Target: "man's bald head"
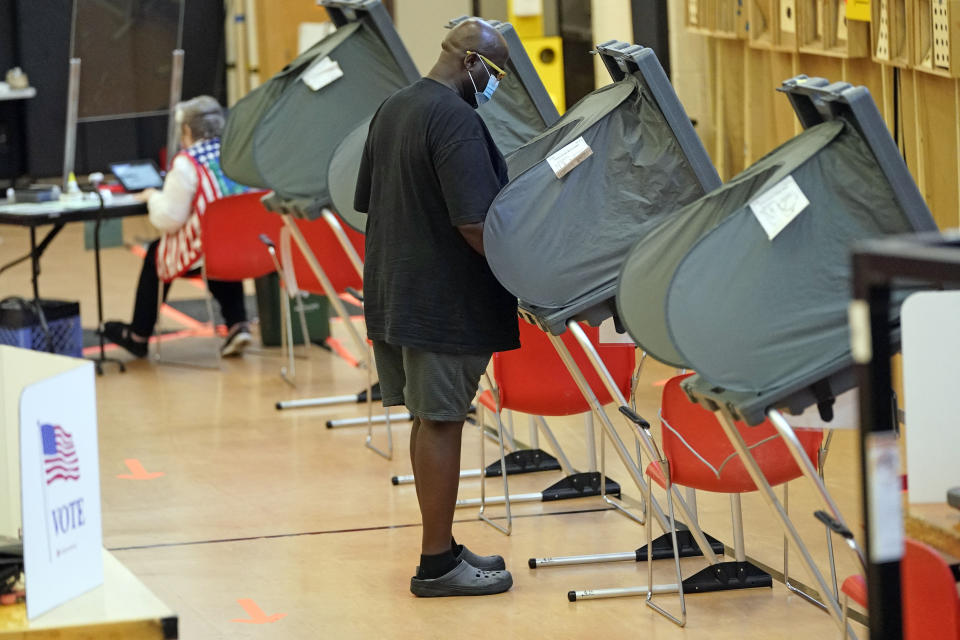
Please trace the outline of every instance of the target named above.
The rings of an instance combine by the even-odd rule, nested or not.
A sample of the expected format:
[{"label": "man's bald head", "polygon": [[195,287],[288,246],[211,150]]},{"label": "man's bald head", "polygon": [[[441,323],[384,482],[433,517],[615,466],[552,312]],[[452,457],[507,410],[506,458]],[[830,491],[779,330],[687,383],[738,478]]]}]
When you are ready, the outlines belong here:
[{"label": "man's bald head", "polygon": [[473,18],[462,22],[448,32],[441,45],[442,51],[436,63],[427,76],[457,92],[464,100],[473,106],[477,107],[476,92],[483,92],[493,71],[479,56],[485,57],[501,68],[505,68],[509,55],[508,45],[502,35],[493,27],[485,21]]},{"label": "man's bald head", "polygon": [[479,53],[490,59],[500,66],[504,66],[509,56],[509,50],[505,39],[496,29],[486,22],[475,18],[471,18],[460,23],[447,34],[441,45],[444,52],[461,57],[465,56],[467,51],[471,51]]}]

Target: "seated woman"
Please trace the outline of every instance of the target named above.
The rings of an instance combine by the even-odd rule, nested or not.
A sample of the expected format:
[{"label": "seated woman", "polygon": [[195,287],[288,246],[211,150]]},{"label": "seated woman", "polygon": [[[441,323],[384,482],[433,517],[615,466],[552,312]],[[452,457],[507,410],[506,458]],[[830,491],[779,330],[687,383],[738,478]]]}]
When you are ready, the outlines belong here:
[{"label": "seated woman", "polygon": [[[203,256],[200,232],[200,216],[211,203],[223,197],[245,192],[247,188],[237,184],[224,175],[220,167],[220,139],[225,121],[224,111],[217,101],[209,96],[200,96],[176,105],[175,119],[180,128],[181,148],[165,178],[162,190],[148,189],[139,194],[140,199],[147,203],[150,223],[163,233],[162,237],[149,245],[140,275],[131,324],[111,320],[105,323],[103,329],[104,336],[137,357],[146,357],[148,338],[154,331],[158,309],[158,289],[161,278],[164,282],[163,296],[165,301],[172,280],[198,267]],[[251,341],[245,307],[242,282],[208,280],[209,291],[218,302],[229,331],[220,352],[224,356],[239,355]]]}]

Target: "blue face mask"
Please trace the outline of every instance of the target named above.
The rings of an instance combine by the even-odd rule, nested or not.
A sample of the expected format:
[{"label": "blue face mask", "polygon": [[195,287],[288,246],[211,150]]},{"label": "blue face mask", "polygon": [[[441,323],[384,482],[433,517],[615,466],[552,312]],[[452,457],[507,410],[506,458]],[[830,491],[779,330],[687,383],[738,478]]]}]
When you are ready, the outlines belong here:
[{"label": "blue face mask", "polygon": [[484,63],[484,69],[487,70],[488,76],[488,80],[485,88],[483,92],[478,92],[476,84],[468,69],[468,74],[470,77],[475,89],[475,99],[478,107],[488,102],[492,97],[494,93],[499,87],[499,80],[491,74]]}]

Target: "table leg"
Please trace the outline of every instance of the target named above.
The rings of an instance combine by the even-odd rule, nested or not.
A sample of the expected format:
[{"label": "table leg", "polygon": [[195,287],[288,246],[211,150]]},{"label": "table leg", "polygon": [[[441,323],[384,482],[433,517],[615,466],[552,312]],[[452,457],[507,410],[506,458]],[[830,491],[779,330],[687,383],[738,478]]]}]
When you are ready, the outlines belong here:
[{"label": "table leg", "polygon": [[[125,372],[125,365],[120,359],[109,358],[105,356],[105,341],[103,333],[103,312],[102,289],[101,263],[100,256],[100,232],[102,216],[98,214],[95,220],[94,235],[95,267],[97,307],[97,330],[99,345],[99,354],[98,358],[94,359],[95,367],[98,375],[103,375],[103,363],[108,362],[113,362],[117,364],[121,373]],[[102,211],[102,199],[101,201],[101,213]]]}]

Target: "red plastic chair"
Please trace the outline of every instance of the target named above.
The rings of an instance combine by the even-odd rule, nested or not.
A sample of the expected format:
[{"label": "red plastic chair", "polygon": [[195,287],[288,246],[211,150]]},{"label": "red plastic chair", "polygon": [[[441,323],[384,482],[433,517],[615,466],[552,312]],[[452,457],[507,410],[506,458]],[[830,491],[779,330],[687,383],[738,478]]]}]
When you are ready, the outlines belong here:
[{"label": "red plastic chair", "polygon": [[[650,463],[645,471],[651,480],[666,489],[671,529],[676,530],[671,484],[711,492],[737,494],[758,490],[756,486],[713,413],[690,401],[680,386],[682,380],[693,373],[672,377],[664,386],[661,405],[661,459]],[[774,486],[802,476],[802,472],[772,424],[766,422],[753,428],[740,422],[735,425],[769,483]],[[685,624],[684,580],[681,574],[676,544],[673,546],[677,582],[675,586],[680,600],[680,617],[675,616],[653,602],[652,556],[648,555],[648,577],[651,588],[646,601],[651,607],[681,626]],[[745,565],[745,552],[743,548],[742,521],[738,499],[733,499],[731,504],[734,511],[736,573],[753,570]],[[820,430],[797,430],[797,436],[805,453],[816,467],[823,436]],[[748,586],[770,586],[767,577]],[[647,519],[647,539],[652,535],[652,519]],[[720,567],[718,562],[710,570],[720,573]],[[714,562],[711,554],[707,554],[708,561]]]},{"label": "red plastic chair", "polygon": [[[743,493],[757,491],[756,487],[713,414],[699,405],[690,401],[680,386],[681,381],[693,373],[672,377],[664,386],[662,394],[661,416],[662,434],[661,443],[663,454],[669,465],[672,483],[696,489],[720,493]],[[799,477],[802,473],[772,424],[768,422],[753,427],[737,422],[738,430],[772,486],[776,486]],[[822,441],[822,433],[817,430],[799,430],[797,434],[807,455],[816,466],[818,457],[817,453]],[[665,486],[663,470],[656,461],[648,466],[646,473],[661,487]]]},{"label": "red plastic chair", "polygon": [[261,277],[275,271],[273,262],[266,248],[260,239],[261,234],[266,235],[274,243],[278,242],[280,229],[283,223],[279,215],[266,211],[261,202],[262,192],[251,192],[220,199],[209,206],[201,218],[201,226],[204,249],[204,263],[207,279],[234,281]]},{"label": "red plastic chair", "polygon": [[[925,544],[911,539],[906,539],[904,555],[901,564],[901,593],[903,613],[903,640],[960,640],[960,600],[955,579],[950,568],[938,552]],[[862,574],[847,577],[841,588],[844,595],[842,618],[846,621],[849,598],[864,608],[868,607],[866,582]],[[842,628],[840,638],[846,638],[846,629]]]},{"label": "red plastic chair", "polygon": [[[296,225],[330,282],[336,294],[346,293],[349,288],[358,290],[362,288],[362,278],[352,263],[326,220],[321,218],[314,220],[296,219]],[[297,244],[293,243],[291,255],[298,288],[316,294],[331,295],[324,287],[310,266],[308,260]],[[351,228],[344,226],[344,232],[362,260],[365,254],[365,237]]]},{"label": "red plastic chair", "polygon": [[[497,353],[493,357],[493,370],[502,408],[539,416],[563,416],[584,413],[591,409],[570,375],[546,334],[542,330],[520,320],[521,349]],[[599,339],[599,328],[584,326],[584,330],[598,351],[625,396],[629,396],[631,381],[635,366],[635,347],[631,344],[600,344]],[[613,401],[609,394],[573,337],[565,332],[561,338],[573,354],[579,368],[584,372],[594,393],[603,405]]]},{"label": "red plastic chair", "polygon": [[[496,415],[501,453],[501,470],[505,469],[504,452],[504,429],[500,415],[503,409],[516,411],[540,418],[540,427],[561,459],[561,466],[568,471],[572,469],[557,441],[542,416],[564,416],[591,412],[591,408],[566,368],[547,334],[523,320],[519,320],[521,349],[496,353],[492,356],[494,389],[485,391],[478,398],[478,405]],[[602,344],[599,340],[599,328],[584,326],[584,330],[612,375],[624,396],[630,396],[632,378],[635,368],[635,347],[631,344]],[[599,377],[593,371],[587,358],[569,333],[564,333],[561,338],[566,346],[575,354],[574,358],[600,402],[606,404],[613,401]],[[543,499],[540,494],[525,494],[517,498],[510,499],[507,473],[501,473],[504,483],[504,501],[507,523],[505,527],[485,516],[486,502],[485,487],[481,476],[480,518],[507,535],[512,531],[511,501],[537,501]],[[458,506],[472,506],[476,500],[459,501]],[[481,469],[485,468],[484,449],[481,445]]]}]

